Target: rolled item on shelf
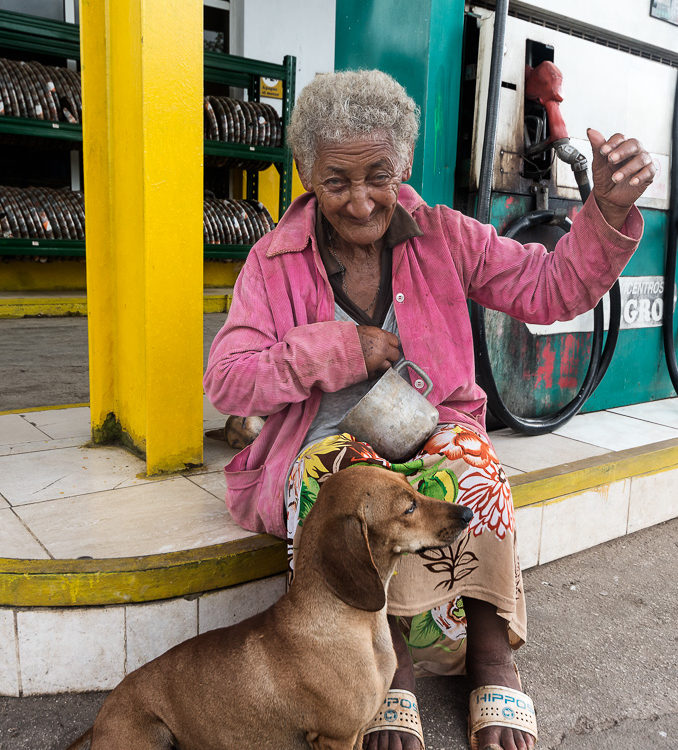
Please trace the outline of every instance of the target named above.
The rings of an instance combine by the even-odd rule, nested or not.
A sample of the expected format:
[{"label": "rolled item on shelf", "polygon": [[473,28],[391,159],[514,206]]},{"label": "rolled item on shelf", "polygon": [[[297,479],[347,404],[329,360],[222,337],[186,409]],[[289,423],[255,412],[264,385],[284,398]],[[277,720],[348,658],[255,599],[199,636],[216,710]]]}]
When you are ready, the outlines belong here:
[{"label": "rolled item on shelf", "polygon": [[275,224],[270,214],[263,204],[257,201],[237,199],[219,199],[212,197],[206,197],[204,202],[205,206],[204,217],[204,244],[248,245],[253,244],[274,228]]},{"label": "rolled item on shelf", "polygon": [[61,121],[76,124],[82,121],[81,86],[79,73],[64,67],[44,65],[36,61],[28,61],[0,58],[0,116],[17,117],[50,121],[55,122]]},{"label": "rolled item on shelf", "polygon": [[30,187],[22,188],[7,186],[0,186],[0,235],[6,239],[54,239],[85,240],[84,196],[82,192],[63,188]]},{"label": "rolled item on shelf", "polygon": [[[84,197],[82,191],[73,191],[67,188],[25,187],[0,186],[0,239],[50,239],[85,240],[85,231]],[[224,199],[208,196],[204,199],[203,228],[205,245],[252,245],[275,227],[272,217],[264,205],[257,201],[238,199]]]},{"label": "rolled item on shelf", "polygon": [[225,142],[277,148],[282,145],[282,121],[275,109],[270,105],[262,102],[237,100],[230,97],[209,95],[204,98],[205,120],[205,139]]}]

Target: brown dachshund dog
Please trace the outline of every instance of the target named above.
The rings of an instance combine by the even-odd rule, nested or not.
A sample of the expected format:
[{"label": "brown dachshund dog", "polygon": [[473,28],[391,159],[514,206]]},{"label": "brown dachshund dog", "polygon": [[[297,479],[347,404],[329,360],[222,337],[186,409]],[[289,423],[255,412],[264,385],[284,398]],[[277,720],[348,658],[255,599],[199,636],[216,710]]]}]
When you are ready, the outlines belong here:
[{"label": "brown dachshund dog", "polygon": [[311,747],[317,750],[352,750],[384,700],[397,666],[386,614],[386,589],[400,555],[448,545],[465,529],[473,514],[461,505],[430,499],[416,492],[402,476],[379,467],[359,465],[338,472],[323,484],[316,503],[304,522],[294,579],[287,594],[269,609],[234,626],[204,633],[179,645],[127,676],[106,699],[91,729],[68,750],[246,750],[291,750]]}]

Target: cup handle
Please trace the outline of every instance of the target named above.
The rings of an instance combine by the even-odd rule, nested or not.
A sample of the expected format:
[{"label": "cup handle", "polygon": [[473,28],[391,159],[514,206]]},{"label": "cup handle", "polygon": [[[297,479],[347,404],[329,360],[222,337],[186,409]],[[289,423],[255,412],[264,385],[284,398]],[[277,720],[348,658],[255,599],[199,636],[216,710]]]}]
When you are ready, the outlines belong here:
[{"label": "cup handle", "polygon": [[429,376],[417,365],[411,361],[404,359],[393,368],[398,374],[406,366],[414,370],[425,382],[427,386],[426,390],[421,394],[425,397],[431,392],[433,385]]}]

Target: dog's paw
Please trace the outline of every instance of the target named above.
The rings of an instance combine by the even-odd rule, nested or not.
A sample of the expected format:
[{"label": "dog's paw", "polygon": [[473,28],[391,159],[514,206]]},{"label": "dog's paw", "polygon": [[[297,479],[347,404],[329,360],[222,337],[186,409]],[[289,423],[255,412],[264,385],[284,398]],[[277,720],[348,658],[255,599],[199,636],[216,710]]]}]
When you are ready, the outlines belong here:
[{"label": "dog's paw", "polygon": [[248,417],[233,416],[228,417],[224,430],[225,439],[230,448],[237,449],[241,449],[253,442],[260,433],[264,425],[264,418],[256,416]]}]

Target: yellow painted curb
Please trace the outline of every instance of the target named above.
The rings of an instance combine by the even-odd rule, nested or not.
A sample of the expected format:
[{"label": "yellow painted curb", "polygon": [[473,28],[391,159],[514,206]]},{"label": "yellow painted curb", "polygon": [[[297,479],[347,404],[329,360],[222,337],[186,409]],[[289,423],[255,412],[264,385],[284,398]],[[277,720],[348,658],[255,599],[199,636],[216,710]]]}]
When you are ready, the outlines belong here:
[{"label": "yellow painted curb", "polygon": [[227,312],[230,308],[232,300],[232,294],[209,295],[207,292],[204,297],[203,310],[204,314],[211,313],[216,313]]},{"label": "yellow painted curb", "polygon": [[[59,607],[109,605],[151,601],[185,596],[233,586],[284,572],[287,566],[287,554],[284,542],[269,535],[256,535],[247,538],[203,548],[156,555],[92,560],[26,560],[0,557],[0,606],[29,607]],[[663,442],[590,458],[547,469],[515,475],[511,479],[515,508],[544,505],[557,499],[636,476],[646,475],[678,468],[678,438]]]},{"label": "yellow painted curb", "polygon": [[285,543],[278,539],[264,534],[198,549],[147,556],[90,560],[25,560],[0,557],[0,606],[27,607],[60,607],[106,605],[145,602],[191,595],[244,583],[284,572],[287,566],[287,553]]},{"label": "yellow painted curb", "polygon": [[72,297],[30,297],[0,298],[0,318],[11,319],[42,316],[46,317],[87,316],[87,305],[86,298],[79,296]]},{"label": "yellow painted curb", "polygon": [[678,468],[678,438],[649,445],[601,455],[537,471],[511,476],[509,480],[511,486],[515,508],[540,504],[561,496],[580,492],[635,476],[651,474]]},{"label": "yellow painted curb", "polygon": [[[0,319],[18,319],[28,317],[50,317],[87,316],[87,302],[84,296],[72,297],[0,297]],[[228,312],[232,301],[232,294],[213,294],[206,292],[203,299],[203,314]]]},{"label": "yellow painted curb", "polygon": [[90,403],[74,403],[76,404],[53,405],[30,407],[25,408],[0,411],[0,416],[7,415],[54,410],[58,410],[74,408],[88,407]]}]

